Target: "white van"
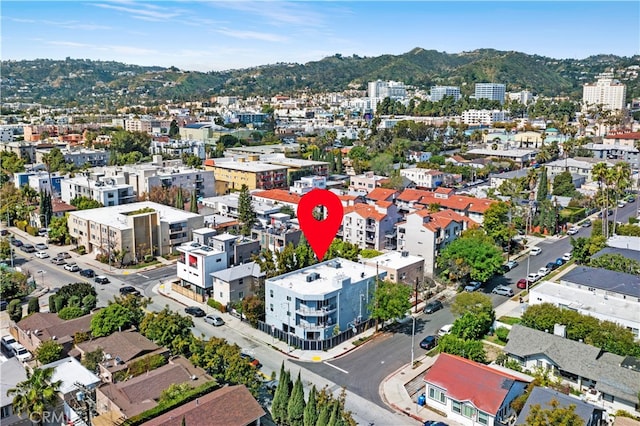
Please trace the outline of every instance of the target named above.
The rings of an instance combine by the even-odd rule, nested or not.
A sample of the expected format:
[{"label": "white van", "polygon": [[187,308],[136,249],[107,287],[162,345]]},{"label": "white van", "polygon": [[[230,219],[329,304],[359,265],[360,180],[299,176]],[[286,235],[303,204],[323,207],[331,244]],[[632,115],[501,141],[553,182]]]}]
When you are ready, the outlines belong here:
[{"label": "white van", "polygon": [[450,333],[453,326],[453,324],[446,324],[437,332],[438,336],[444,336]]}]

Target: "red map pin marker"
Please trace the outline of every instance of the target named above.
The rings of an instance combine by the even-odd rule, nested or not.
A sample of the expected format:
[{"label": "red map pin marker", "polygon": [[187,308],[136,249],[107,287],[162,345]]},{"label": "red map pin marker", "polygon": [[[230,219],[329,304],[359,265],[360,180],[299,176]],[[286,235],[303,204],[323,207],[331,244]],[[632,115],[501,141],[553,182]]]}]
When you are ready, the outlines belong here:
[{"label": "red map pin marker", "polygon": [[[324,256],[335,236],[341,224],[343,217],[343,207],[341,201],[336,194],[330,191],[321,189],[314,189],[302,196],[299,202],[297,210],[298,219],[302,230],[311,247],[319,260],[322,260]],[[318,206],[324,206],[327,211],[327,217],[323,220],[318,220],[313,217],[313,210]]]}]

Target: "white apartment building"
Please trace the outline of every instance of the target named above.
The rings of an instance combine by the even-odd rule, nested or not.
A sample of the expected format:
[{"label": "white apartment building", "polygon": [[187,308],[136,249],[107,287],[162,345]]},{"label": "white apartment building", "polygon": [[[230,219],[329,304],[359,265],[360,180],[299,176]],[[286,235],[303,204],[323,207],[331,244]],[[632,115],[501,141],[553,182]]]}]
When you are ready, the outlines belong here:
[{"label": "white apartment building", "polygon": [[143,119],[124,119],[124,130],[131,132],[138,132],[151,133],[153,125],[151,120]]},{"label": "white apartment building", "polygon": [[61,192],[61,199],[66,203],[70,204],[74,198],[83,196],[97,201],[101,203],[106,207],[132,203],[136,201],[136,197],[132,185],[117,182],[115,178],[104,178],[100,180],[93,180],[82,177],[77,177],[73,178],[68,178],[60,180]]},{"label": "white apartment building", "polygon": [[[90,165],[91,167],[100,166],[105,166],[109,163],[110,155],[110,151],[104,150],[97,150],[81,148],[82,149],[69,149],[63,148],[61,151],[66,163],[72,163],[75,167],[80,168],[86,164]],[[50,153],[51,149],[35,149],[36,163],[43,164],[43,155]]]},{"label": "white apartment building", "polygon": [[165,188],[176,187],[180,187],[190,192],[195,189],[197,198],[206,197],[212,197],[216,195],[215,188],[215,181],[214,172],[201,169],[197,169],[185,167],[171,167],[167,168],[160,168],[156,170],[154,175],[148,176],[144,180],[144,191],[138,192],[149,192],[151,188],[158,186]]},{"label": "white apartment building", "polygon": [[613,78],[613,73],[603,73],[598,76],[596,83],[586,83],[583,87],[583,112],[597,105],[601,105],[608,110],[620,110],[625,108],[626,89],[626,85]]},{"label": "white apartment building", "polygon": [[206,146],[204,142],[199,140],[176,140],[172,139],[168,141],[161,141],[155,140],[151,142],[150,149],[151,154],[163,154],[175,157],[180,157],[184,154],[189,154],[194,155],[204,160],[206,158],[205,147]]},{"label": "white apartment building", "polygon": [[413,168],[401,169],[399,174],[415,183],[416,187],[433,189],[441,185],[444,181],[444,173],[440,171],[436,170],[414,167]]},{"label": "white apartment building", "polygon": [[399,251],[405,251],[412,255],[422,257],[424,261],[424,274],[433,275],[436,268],[436,259],[442,249],[457,238],[468,227],[469,219],[451,210],[442,210],[431,214],[426,210],[419,210],[406,216],[404,222],[397,224],[397,246]]},{"label": "white apartment building", "polygon": [[345,208],[341,227],[338,232],[337,236],[342,236],[343,240],[355,244],[364,249],[368,248],[378,250],[384,250],[386,234],[394,232],[394,227],[400,217],[394,204],[387,201],[379,201],[373,205],[360,203]]},{"label": "white apartment building", "polygon": [[319,350],[328,349],[336,332],[350,332],[366,322],[370,315],[368,308],[373,296],[377,279],[383,279],[387,273],[383,271],[378,273],[375,268],[341,258],[338,258],[265,280],[265,323],[262,330],[305,350]]},{"label": "white apartment building", "polygon": [[505,91],[506,87],[504,84],[490,83],[475,83],[475,99],[483,99],[496,100],[500,102],[500,103],[504,103],[505,99]]},{"label": "white apartment building", "polygon": [[462,120],[465,124],[472,125],[481,125],[490,126],[497,122],[501,122],[509,120],[509,115],[508,111],[498,110],[479,110],[471,109],[463,112],[461,116]]},{"label": "white apartment building", "polygon": [[377,80],[377,81],[368,83],[368,88],[367,93],[371,103],[370,108],[375,111],[378,103],[379,103],[387,97],[394,101],[406,99],[407,93],[406,88],[403,82]]},{"label": "white apartment building", "polygon": [[452,96],[456,102],[461,98],[460,88],[456,86],[433,86],[430,90],[430,101],[435,102],[442,100],[446,96]]},{"label": "white apartment building", "polygon": [[189,290],[204,300],[205,297],[211,295],[211,291],[213,287],[213,281],[212,273],[226,269],[228,267],[227,260],[227,254],[223,251],[215,249],[207,245],[203,245],[195,241],[177,247],[180,257],[177,263],[177,276],[180,280],[180,286],[187,290]]},{"label": "white apartment building", "polygon": [[532,100],[533,102],[533,95],[530,91],[526,90],[522,90],[524,91],[516,92],[510,92],[506,95],[510,101],[515,101],[520,103],[524,105],[528,105]]},{"label": "white apartment building", "polygon": [[326,177],[322,176],[305,176],[296,181],[293,182],[293,186],[289,187],[289,191],[299,195],[303,195],[313,189],[326,189]]},{"label": "white apartment building", "polygon": [[349,190],[359,192],[365,195],[389,180],[389,177],[376,175],[370,171],[360,175],[353,176],[352,175],[350,179]]}]

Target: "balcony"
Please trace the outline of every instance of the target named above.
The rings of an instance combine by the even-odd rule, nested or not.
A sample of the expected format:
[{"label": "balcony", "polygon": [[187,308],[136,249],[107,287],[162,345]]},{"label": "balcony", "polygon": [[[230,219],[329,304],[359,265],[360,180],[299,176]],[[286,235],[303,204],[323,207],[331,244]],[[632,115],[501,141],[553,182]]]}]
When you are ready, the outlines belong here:
[{"label": "balcony", "polygon": [[296,309],[296,313],[305,316],[324,316],[336,312],[336,307],[332,305],[325,307],[318,308],[316,307],[312,307],[300,304],[298,308]]},{"label": "balcony", "polygon": [[444,237],[442,236],[437,238],[436,239],[436,244],[442,244],[444,240]]},{"label": "balcony", "polygon": [[388,231],[385,233],[385,237],[387,238],[394,239],[396,238],[396,231],[394,230],[392,231]]},{"label": "balcony", "polygon": [[386,241],[385,244],[384,248],[388,250],[395,250],[397,249],[397,245],[395,241]]},{"label": "balcony", "polygon": [[375,236],[366,235],[365,240],[368,244],[369,243],[373,244],[375,241]]},{"label": "balcony", "polygon": [[306,321],[301,320],[299,324],[299,326],[303,328],[305,330],[323,330],[328,327],[335,325],[331,322],[321,323],[310,323]]},{"label": "balcony", "polygon": [[366,231],[373,232],[377,231],[376,230],[376,229],[375,225],[366,225],[365,227]]}]

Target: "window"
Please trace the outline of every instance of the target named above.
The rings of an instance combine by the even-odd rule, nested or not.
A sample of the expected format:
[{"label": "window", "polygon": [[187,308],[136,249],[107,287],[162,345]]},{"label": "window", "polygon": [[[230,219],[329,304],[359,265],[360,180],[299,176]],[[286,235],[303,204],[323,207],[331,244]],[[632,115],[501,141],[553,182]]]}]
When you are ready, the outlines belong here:
[{"label": "window", "polygon": [[440,390],[436,388],[430,387],[429,390],[429,398],[444,404],[446,400],[445,393]]},{"label": "window", "polygon": [[221,299],[222,297],[223,299],[223,292],[220,292],[219,294]]},{"label": "window", "polygon": [[291,296],[287,296],[286,299],[287,301],[291,301]]},{"label": "window", "polygon": [[463,410],[462,414],[466,417],[473,418],[475,417],[476,409],[468,405],[463,405]]},{"label": "window", "polygon": [[604,393],[602,393],[602,397],[604,401],[612,403],[614,402],[614,397],[611,395]]},{"label": "window", "polygon": [[274,305],[272,304],[270,304],[270,311],[273,312],[274,310]]},{"label": "window", "polygon": [[239,292],[238,295],[239,299],[243,299],[244,297],[244,292]]},{"label": "window", "polygon": [[452,411],[459,414],[461,413],[461,403],[457,401],[452,401]]},{"label": "window", "polygon": [[217,260],[216,258],[216,263],[222,262],[220,261],[223,259],[219,258]]},{"label": "window", "polygon": [[1,407],[0,416],[0,418],[5,418],[10,416],[11,414],[11,405],[8,405]]},{"label": "window", "polygon": [[486,413],[479,411],[478,412],[478,423],[486,425],[488,425],[489,419],[489,415]]},{"label": "window", "polygon": [[270,290],[270,296],[272,299],[274,295],[273,290]]}]

